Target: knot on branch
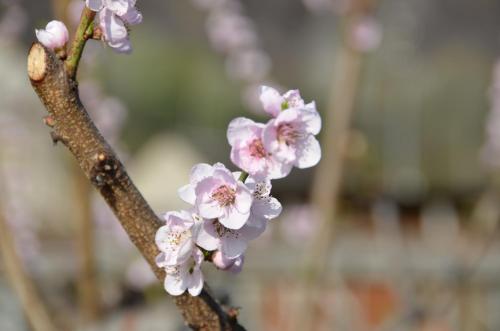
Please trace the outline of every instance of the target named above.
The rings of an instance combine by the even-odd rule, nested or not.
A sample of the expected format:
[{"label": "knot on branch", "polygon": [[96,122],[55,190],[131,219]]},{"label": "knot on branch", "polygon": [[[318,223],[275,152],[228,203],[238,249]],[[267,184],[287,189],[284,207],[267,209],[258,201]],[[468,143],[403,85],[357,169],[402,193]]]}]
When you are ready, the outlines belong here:
[{"label": "knot on branch", "polygon": [[121,175],[120,166],[119,162],[113,157],[109,157],[105,152],[97,152],[93,158],[95,162],[93,166],[90,171],[90,179],[96,186],[101,187],[113,184],[117,178]]}]

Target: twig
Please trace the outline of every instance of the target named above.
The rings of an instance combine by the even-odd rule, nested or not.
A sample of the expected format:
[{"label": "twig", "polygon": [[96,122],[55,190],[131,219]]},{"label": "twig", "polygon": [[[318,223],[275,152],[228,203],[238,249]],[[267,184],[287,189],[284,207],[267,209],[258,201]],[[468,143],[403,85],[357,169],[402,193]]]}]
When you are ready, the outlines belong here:
[{"label": "twig", "polygon": [[[146,202],[129,177],[125,169],[113,150],[98,131],[80,100],[75,76],[78,65],[94,15],[86,8],[83,13],[68,59],[64,63],[52,52],[39,43],[34,43],[28,54],[28,74],[32,85],[53,120],[53,135],[69,149],[86,176],[103,197],[115,214],[132,241],[150,265],[158,279],[163,281],[165,277],[164,271],[156,266],[155,259],[159,252],[154,241],[156,231],[161,225],[161,221]],[[173,298],[180,310],[187,325],[195,330],[245,330],[238,323],[235,316],[229,316],[212,296],[204,289],[197,298],[186,294]]]},{"label": "twig", "polygon": [[82,317],[84,323],[95,321],[99,316],[100,297],[97,279],[94,245],[94,225],[91,213],[91,202],[90,200],[91,188],[87,180],[83,175],[77,165],[72,164],[72,177],[74,178],[75,194],[75,202],[78,204],[75,217],[77,225],[75,237],[77,239],[79,263],[78,279],[77,284],[79,303],[79,311]]},{"label": "twig", "polygon": [[10,282],[20,301],[22,307],[30,325],[34,331],[56,331],[58,329],[53,322],[47,309],[40,297],[36,288],[32,280],[27,274],[19,257],[15,249],[13,239],[13,235],[3,215],[0,212],[0,251],[6,274]]},{"label": "twig", "polygon": [[95,17],[96,13],[92,11],[85,6],[81,16],[79,25],[78,25],[72,45],[65,63],[68,77],[74,79],[75,79],[80,60],[87,40],[92,37],[93,31],[93,21]]}]

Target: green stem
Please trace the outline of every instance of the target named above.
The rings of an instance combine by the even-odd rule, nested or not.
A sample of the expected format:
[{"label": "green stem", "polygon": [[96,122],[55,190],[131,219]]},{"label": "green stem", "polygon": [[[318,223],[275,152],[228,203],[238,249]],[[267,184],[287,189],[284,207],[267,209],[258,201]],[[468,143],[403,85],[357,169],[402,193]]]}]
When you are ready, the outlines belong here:
[{"label": "green stem", "polygon": [[248,177],[250,175],[247,172],[243,171],[242,171],[240,176],[239,179],[241,181],[244,183]]},{"label": "green stem", "polygon": [[65,65],[68,76],[73,79],[76,77],[76,74],[86,41],[92,36],[93,27],[93,23],[96,13],[96,12],[90,10],[89,8],[85,7],[82,12],[79,25],[78,26],[70,49],[69,54],[65,62]]}]

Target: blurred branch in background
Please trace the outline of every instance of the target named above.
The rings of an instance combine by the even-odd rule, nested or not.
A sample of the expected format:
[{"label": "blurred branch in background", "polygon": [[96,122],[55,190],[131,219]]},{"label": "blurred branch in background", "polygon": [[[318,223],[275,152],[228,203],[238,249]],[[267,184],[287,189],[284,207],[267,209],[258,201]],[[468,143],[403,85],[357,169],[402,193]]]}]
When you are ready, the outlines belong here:
[{"label": "blurred branch in background", "polygon": [[4,217],[2,209],[0,209],[0,252],[4,268],[9,281],[13,289],[17,295],[29,323],[34,331],[53,331],[60,330],[55,325],[31,278],[29,277],[15,248],[13,236]]},{"label": "blurred branch in background", "polygon": [[99,317],[100,305],[100,296],[97,279],[97,277],[94,237],[95,239],[95,228],[91,210],[91,188],[88,181],[82,173],[78,165],[74,164],[71,169],[73,177],[75,192],[75,205],[77,208],[74,214],[76,225],[76,230],[75,234],[78,248],[77,250],[79,267],[77,269],[78,279],[77,283],[79,312],[84,324],[95,321]]},{"label": "blurred branch in background", "polygon": [[341,44],[335,58],[334,67],[334,75],[329,95],[330,99],[324,117],[322,145],[330,149],[324,149],[322,153],[322,160],[319,164],[316,172],[312,189],[312,203],[319,217],[320,225],[316,234],[305,253],[305,262],[301,297],[305,301],[301,304],[307,311],[295,315],[301,319],[298,324],[298,330],[314,328],[316,299],[320,296],[321,287],[319,284],[324,281],[329,252],[332,246],[338,220],[338,209],[345,157],[351,131],[350,125],[360,82],[364,53],[379,45],[380,39],[376,32],[365,33],[359,29],[366,29],[362,26],[372,14],[375,8],[375,1],[367,0],[350,1],[350,6],[345,12],[340,26],[341,38]]}]

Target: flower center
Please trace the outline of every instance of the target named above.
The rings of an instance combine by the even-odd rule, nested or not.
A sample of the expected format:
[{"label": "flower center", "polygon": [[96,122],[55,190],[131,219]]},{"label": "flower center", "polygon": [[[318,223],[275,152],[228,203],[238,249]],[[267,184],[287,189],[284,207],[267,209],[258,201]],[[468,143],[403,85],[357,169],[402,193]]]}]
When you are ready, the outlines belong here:
[{"label": "flower center", "polygon": [[232,204],[235,202],[236,192],[235,190],[231,188],[226,185],[223,185],[214,190],[211,196],[214,200],[218,201],[220,205],[224,207]]},{"label": "flower center", "polygon": [[267,156],[267,153],[264,147],[261,139],[255,139],[250,143],[249,148],[250,154],[252,157],[259,158],[263,158]]},{"label": "flower center", "polygon": [[293,124],[289,123],[283,123],[278,126],[277,132],[278,134],[278,140],[284,143],[288,146],[294,144],[296,140],[299,136],[299,134]]}]

